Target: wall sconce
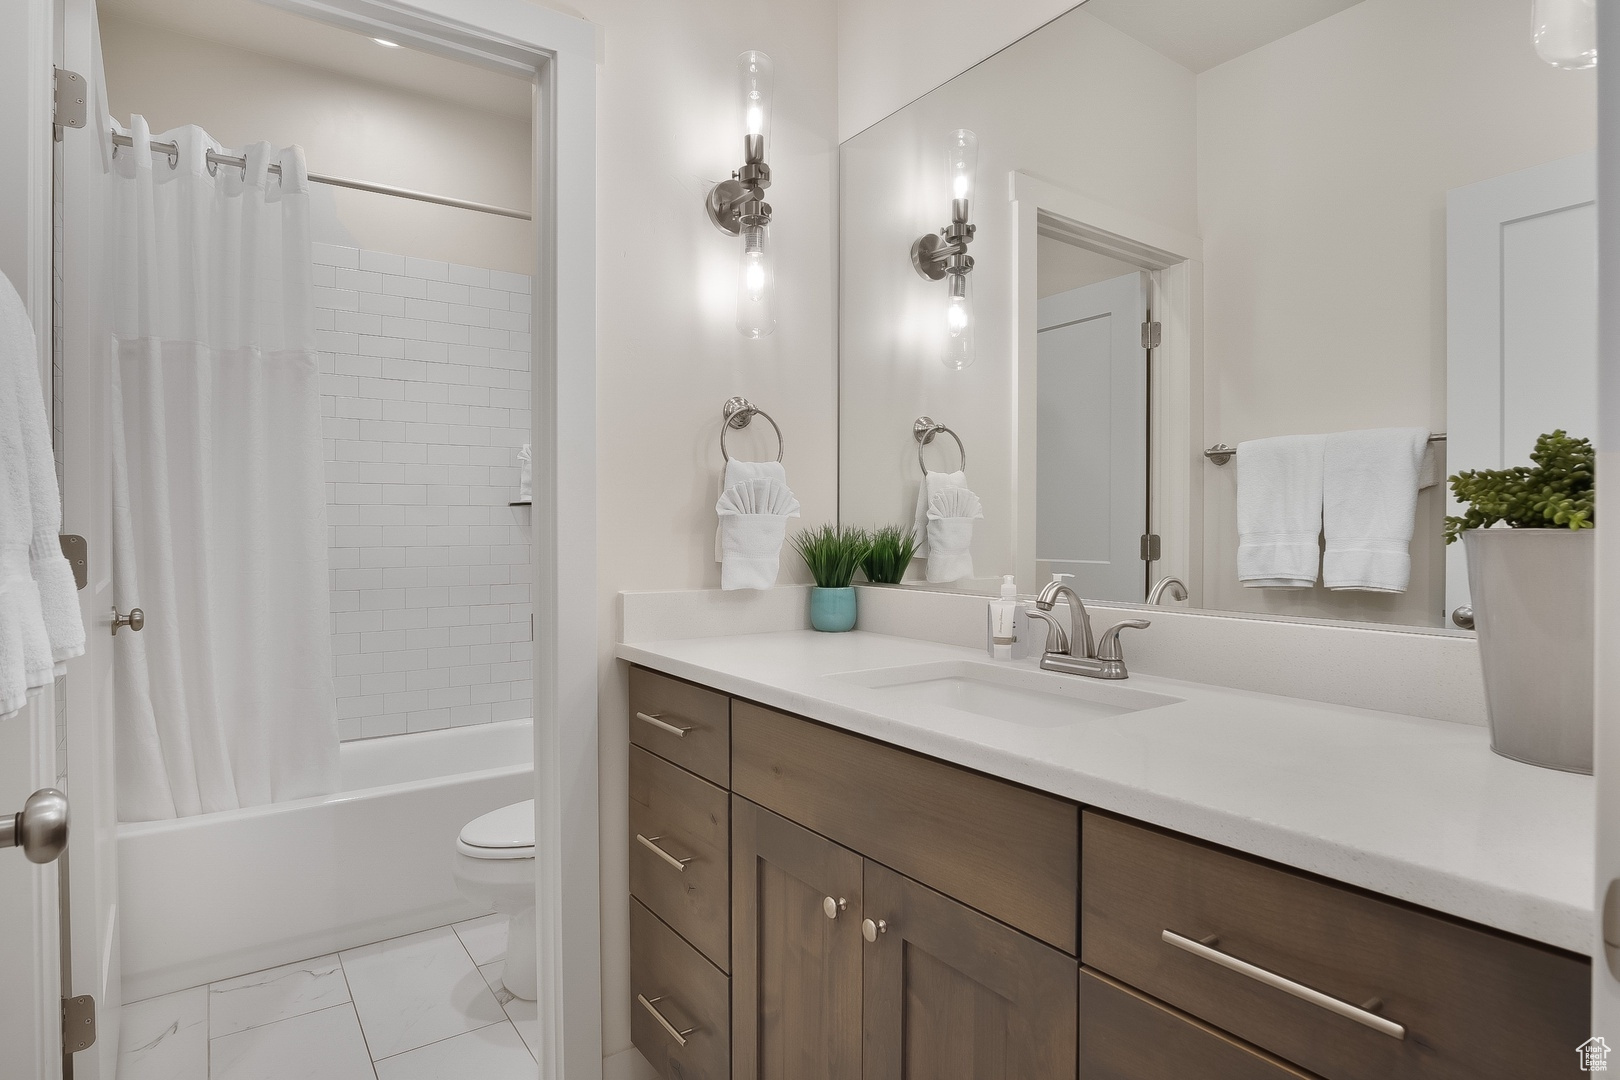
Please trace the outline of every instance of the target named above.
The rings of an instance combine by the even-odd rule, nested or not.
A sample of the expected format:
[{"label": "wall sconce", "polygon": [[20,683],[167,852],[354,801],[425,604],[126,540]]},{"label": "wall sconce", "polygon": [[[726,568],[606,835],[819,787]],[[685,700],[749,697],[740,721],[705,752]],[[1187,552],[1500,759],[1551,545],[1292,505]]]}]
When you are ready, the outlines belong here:
[{"label": "wall sconce", "polygon": [[1536,50],[1542,60],[1559,68],[1577,70],[1593,67],[1597,61],[1596,24],[1596,0],[1532,0],[1534,42]]},{"label": "wall sconce", "polygon": [[738,57],[738,74],[743,127],[744,163],[728,180],[715,185],[705,201],[710,220],[726,234],[743,238],[738,287],[737,327],[744,337],[761,338],[774,331],[774,272],[769,242],[770,206],[764,199],[764,189],[770,186],[770,168],[766,162],[773,83],[772,61],[765,53],[750,50]]},{"label": "wall sconce", "polygon": [[925,234],[913,243],[911,251],[912,264],[921,276],[930,280],[949,278],[945,319],[945,343],[941,359],[946,367],[958,370],[968,366],[974,361],[973,317],[969,275],[975,262],[966,252],[977,228],[968,220],[977,160],[977,140],[974,131],[959,129],[950,134],[947,164],[952,193],[951,222],[938,233]]}]

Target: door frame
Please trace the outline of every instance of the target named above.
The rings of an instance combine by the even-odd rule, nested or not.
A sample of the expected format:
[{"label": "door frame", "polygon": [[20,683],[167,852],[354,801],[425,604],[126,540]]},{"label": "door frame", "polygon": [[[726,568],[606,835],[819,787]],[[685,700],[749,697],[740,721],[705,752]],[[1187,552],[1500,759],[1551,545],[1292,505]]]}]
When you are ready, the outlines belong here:
[{"label": "door frame", "polygon": [[1162,325],[1160,345],[1151,351],[1149,374],[1150,490],[1149,528],[1161,537],[1161,557],[1152,566],[1152,576],[1175,575],[1187,582],[1190,607],[1201,607],[1203,594],[1203,249],[1201,239],[1118,209],[1083,194],[1014,170],[1007,185],[1015,219],[1013,285],[1016,309],[1014,323],[1016,440],[1014,482],[1016,571],[1022,580],[1035,581],[1036,554],[1035,533],[1037,318],[1037,247],[1042,235],[1098,252],[1151,272],[1150,317]]},{"label": "door frame", "polygon": [[521,0],[257,0],[301,16],[527,79],[534,84],[532,198],[537,232],[532,373],[534,480],[532,560],[535,570],[534,699],[539,1055],[540,1080],[600,1078],[603,1070],[599,879],[595,430],[596,132],[596,28],[587,21]]},{"label": "door frame", "polygon": [[[0,137],[10,152],[0,164],[0,271],[11,277],[35,327],[42,386],[49,387],[52,314],[53,190],[54,6],[51,0],[17,0],[0,6],[0,100],[8,104],[0,115]],[[61,1076],[61,972],[58,868],[22,866],[31,879],[23,888],[0,893],[12,930],[27,928],[26,969],[12,985],[30,987],[29,1001],[0,1000],[0,1033],[14,1064],[32,1063],[32,1075],[44,1078]],[[0,723],[0,755],[8,800],[14,781],[22,792],[57,784],[55,692],[47,686],[18,715]],[[20,852],[5,853],[8,874],[22,859]],[[18,958],[10,949],[2,950],[9,965]],[[3,806],[0,811],[13,812],[17,807]]]}]

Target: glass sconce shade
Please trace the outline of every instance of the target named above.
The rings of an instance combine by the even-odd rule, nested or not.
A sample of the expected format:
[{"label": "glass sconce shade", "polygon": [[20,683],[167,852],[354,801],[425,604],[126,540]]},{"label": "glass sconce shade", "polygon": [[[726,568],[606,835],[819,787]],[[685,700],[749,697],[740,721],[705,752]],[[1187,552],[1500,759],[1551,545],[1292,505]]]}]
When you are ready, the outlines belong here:
[{"label": "glass sconce shade", "polygon": [[1596,27],[1596,0],[1532,0],[1533,33],[1536,51],[1542,60],[1559,68],[1574,70],[1593,67],[1597,62]]},{"label": "glass sconce shade", "polygon": [[[976,134],[971,130],[959,129],[950,133],[948,149],[948,174],[950,178],[953,205],[959,201],[966,207],[967,202],[972,198],[978,154]],[[965,215],[957,220],[967,220]]]},{"label": "glass sconce shade", "polygon": [[967,273],[952,273],[947,276],[948,294],[945,315],[945,339],[941,362],[949,369],[960,370],[972,364],[974,359],[974,332],[971,293],[971,275]]},{"label": "glass sconce shade", "polygon": [[769,335],[775,328],[774,293],[774,276],[769,239],[769,228],[765,225],[749,225],[742,230],[744,245],[739,268],[737,315],[737,328],[745,337],[759,338]]},{"label": "glass sconce shade", "polygon": [[774,81],[773,63],[767,55],[755,49],[741,54],[738,60],[738,77],[743,126],[749,164],[765,161],[769,142]]}]

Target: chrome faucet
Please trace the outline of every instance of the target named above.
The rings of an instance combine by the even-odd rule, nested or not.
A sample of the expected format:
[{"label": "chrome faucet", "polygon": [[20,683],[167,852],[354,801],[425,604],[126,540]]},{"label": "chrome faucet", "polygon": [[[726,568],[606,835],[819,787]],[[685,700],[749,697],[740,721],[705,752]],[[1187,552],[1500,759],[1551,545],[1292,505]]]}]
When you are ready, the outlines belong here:
[{"label": "chrome faucet", "polygon": [[1146,603],[1151,606],[1160,604],[1167,590],[1173,601],[1187,601],[1189,593],[1186,584],[1180,578],[1167,575],[1159,579],[1152,587],[1147,597]]},{"label": "chrome faucet", "polygon": [[[1120,631],[1127,628],[1146,629],[1151,624],[1145,620],[1127,620],[1109,627],[1094,639],[1088,612],[1081,597],[1062,580],[1054,580],[1043,588],[1036,601],[1036,606],[1027,610],[1026,614],[1047,623],[1051,631],[1050,640],[1040,662],[1041,669],[1095,678],[1114,680],[1128,678],[1119,638]],[[1070,626],[1066,628],[1051,614],[1058,599],[1067,600],[1070,612]],[[1077,643],[1083,651],[1077,656],[1073,648]]]}]

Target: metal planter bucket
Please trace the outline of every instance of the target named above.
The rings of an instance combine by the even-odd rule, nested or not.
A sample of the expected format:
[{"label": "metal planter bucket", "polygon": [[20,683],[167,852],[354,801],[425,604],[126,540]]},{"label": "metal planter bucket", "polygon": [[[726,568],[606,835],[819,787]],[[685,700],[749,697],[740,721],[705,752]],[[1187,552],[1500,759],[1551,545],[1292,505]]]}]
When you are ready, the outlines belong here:
[{"label": "metal planter bucket", "polygon": [[1588,774],[1593,771],[1594,588],[1595,530],[1490,528],[1464,532],[1469,584],[1484,676],[1492,748],[1498,754],[1534,765]]}]

